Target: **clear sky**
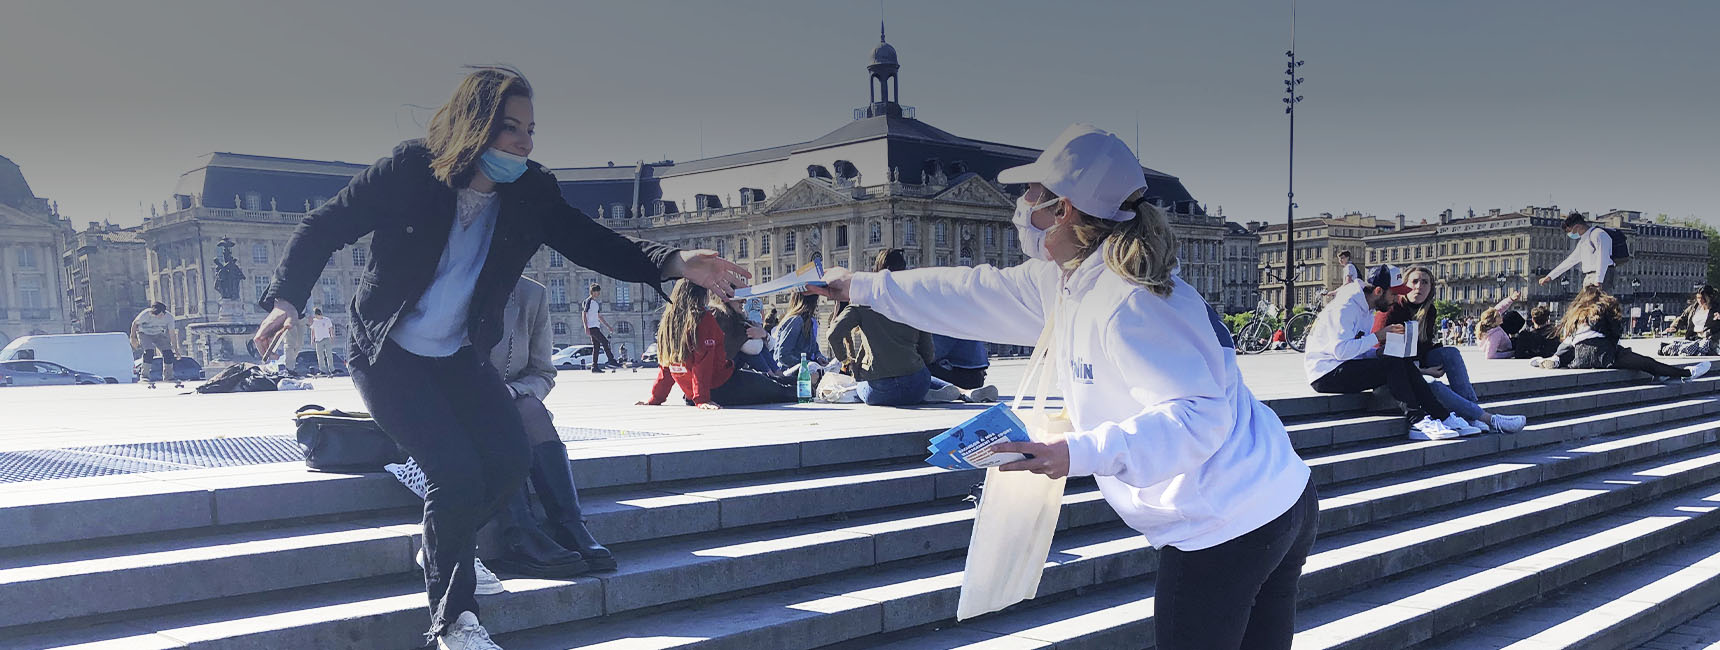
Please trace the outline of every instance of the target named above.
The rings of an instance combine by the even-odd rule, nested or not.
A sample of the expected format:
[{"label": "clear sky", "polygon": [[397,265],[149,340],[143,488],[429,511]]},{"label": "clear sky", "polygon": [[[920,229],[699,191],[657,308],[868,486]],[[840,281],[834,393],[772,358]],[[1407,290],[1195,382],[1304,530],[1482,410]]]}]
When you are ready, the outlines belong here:
[{"label": "clear sky", "polygon": [[[537,160],[555,167],[694,158],[808,140],[841,126],[867,98],[865,64],[883,13],[902,61],[901,98],[926,122],[963,136],[1040,148],[1072,121],[1090,121],[1134,141],[1137,118],[1143,164],[1180,177],[1194,196],[1235,221],[1284,218],[1287,124],[1279,101],[1290,14],[1288,1],[831,1],[782,0],[551,2],[352,2],[344,0],[104,2],[24,0],[0,8],[0,153],[19,163],[37,195],[57,200],[72,221],[140,222],[138,203],[159,205],[198,155],[214,150],[368,163],[411,136],[451,91],[464,63],[506,62],[522,68],[537,89]],[[1297,21],[1305,100],[1298,112],[1297,185],[1300,215],[1353,210],[1430,219],[1441,210],[1556,204],[1586,211],[1616,208],[1720,220],[1720,1],[1444,0],[1437,1],[1303,0]]]}]

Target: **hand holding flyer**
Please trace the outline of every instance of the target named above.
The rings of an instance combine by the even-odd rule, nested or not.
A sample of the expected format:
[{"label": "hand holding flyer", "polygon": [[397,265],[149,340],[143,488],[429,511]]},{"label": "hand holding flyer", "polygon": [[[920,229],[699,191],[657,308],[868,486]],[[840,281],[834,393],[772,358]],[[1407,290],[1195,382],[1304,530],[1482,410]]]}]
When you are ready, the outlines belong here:
[{"label": "hand holding flyer", "polygon": [[737,289],[733,295],[738,299],[746,299],[786,292],[801,290],[808,286],[824,286],[822,265],[820,260],[814,260],[798,268],[792,273],[761,284]]},{"label": "hand holding flyer", "polygon": [[967,421],[931,439],[928,449],[931,454],[926,460],[929,464],[947,469],[975,469],[993,467],[1025,459],[1025,455],[1017,453],[992,452],[992,446],[1005,442],[1031,442],[1025,426],[1008,405],[998,404]]}]

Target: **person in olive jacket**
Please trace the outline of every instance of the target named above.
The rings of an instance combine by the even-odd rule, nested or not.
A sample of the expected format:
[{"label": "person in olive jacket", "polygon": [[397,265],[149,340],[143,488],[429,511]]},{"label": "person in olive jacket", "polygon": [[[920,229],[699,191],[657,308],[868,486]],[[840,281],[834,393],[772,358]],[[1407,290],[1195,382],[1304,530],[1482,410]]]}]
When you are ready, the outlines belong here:
[{"label": "person in olive jacket", "polygon": [[424,509],[425,580],[432,618],[426,639],[444,648],[495,648],[477,619],[473,571],[475,533],[524,482],[531,457],[521,419],[499,374],[488,362],[490,350],[502,337],[503,307],[530,257],[546,244],[578,265],[627,282],[656,284],[681,276],[727,298],[751,274],[707,250],[688,251],[620,236],[566,203],[552,174],[530,159],[534,124],[531,86],[517,71],[483,66],[464,76],[452,98],[433,116],[426,139],[408,141],[354,177],[337,196],[302,219],[259,306],[271,310],[253,337],[258,350],[273,350],[275,339],[294,323],[332,252],[370,234],[372,255],[350,305],[349,374],[379,426],[420,464],[430,485]]}]

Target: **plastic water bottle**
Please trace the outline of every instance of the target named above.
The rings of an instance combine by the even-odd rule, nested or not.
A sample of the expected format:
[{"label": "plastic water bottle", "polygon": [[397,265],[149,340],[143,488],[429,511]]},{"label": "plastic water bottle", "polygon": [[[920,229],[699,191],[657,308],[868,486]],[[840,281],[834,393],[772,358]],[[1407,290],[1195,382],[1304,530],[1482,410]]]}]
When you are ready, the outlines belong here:
[{"label": "plastic water bottle", "polygon": [[806,353],[801,353],[796,385],[797,403],[808,403],[813,401],[812,380],[809,362]]}]

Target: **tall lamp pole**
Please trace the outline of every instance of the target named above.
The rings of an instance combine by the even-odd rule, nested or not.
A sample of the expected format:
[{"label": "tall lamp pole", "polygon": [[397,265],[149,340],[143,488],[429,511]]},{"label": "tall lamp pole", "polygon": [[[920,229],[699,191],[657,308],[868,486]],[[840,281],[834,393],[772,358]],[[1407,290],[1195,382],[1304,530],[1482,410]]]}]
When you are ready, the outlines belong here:
[{"label": "tall lamp pole", "polygon": [[1297,92],[1304,80],[1296,75],[1304,62],[1296,58],[1295,47],[1295,4],[1293,0],[1292,4],[1291,37],[1290,49],[1286,53],[1287,59],[1285,73],[1285,97],[1281,100],[1285,105],[1285,112],[1289,117],[1289,154],[1287,204],[1285,279],[1285,305],[1295,304],[1295,279],[1292,270],[1294,263],[1294,211],[1296,207],[1293,188],[1294,168],[1295,108],[1303,99]]}]

